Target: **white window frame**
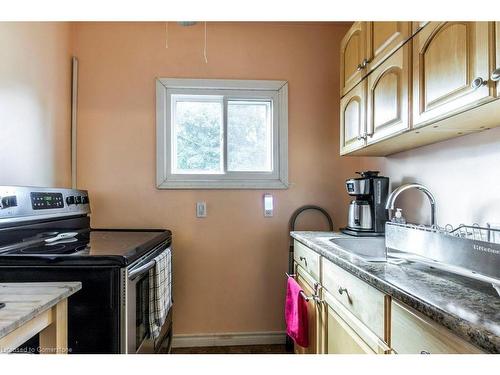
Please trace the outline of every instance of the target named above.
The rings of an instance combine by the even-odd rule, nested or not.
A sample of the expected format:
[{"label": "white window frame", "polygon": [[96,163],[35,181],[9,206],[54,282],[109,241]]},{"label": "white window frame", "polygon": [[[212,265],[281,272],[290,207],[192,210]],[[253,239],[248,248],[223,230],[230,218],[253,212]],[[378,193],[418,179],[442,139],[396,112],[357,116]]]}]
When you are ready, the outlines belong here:
[{"label": "white window frame", "polygon": [[[156,81],[157,176],[157,188],[162,189],[288,189],[288,85],[286,81],[263,80],[240,80],[194,79],[159,78]],[[224,105],[223,112],[224,141],[227,139],[227,101],[236,100],[270,100],[272,111],[272,163],[273,167],[271,172],[233,172],[227,170],[227,143],[223,141],[223,161],[224,173],[191,174],[182,174],[172,173],[172,107],[172,95],[218,95],[223,96]]]}]

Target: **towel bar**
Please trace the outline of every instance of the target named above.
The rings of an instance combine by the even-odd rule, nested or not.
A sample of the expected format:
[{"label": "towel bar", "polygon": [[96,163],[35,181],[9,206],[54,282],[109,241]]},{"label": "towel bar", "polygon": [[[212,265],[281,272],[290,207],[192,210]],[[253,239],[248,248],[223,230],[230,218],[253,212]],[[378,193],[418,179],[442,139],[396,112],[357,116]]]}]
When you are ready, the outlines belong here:
[{"label": "towel bar", "polygon": [[[316,295],[308,296],[306,295],[304,291],[303,292],[301,289],[300,294],[305,301],[308,302],[311,300],[315,300],[317,297]],[[285,273],[285,275],[287,278],[291,277],[293,278],[297,275],[295,274],[291,274]]]}]

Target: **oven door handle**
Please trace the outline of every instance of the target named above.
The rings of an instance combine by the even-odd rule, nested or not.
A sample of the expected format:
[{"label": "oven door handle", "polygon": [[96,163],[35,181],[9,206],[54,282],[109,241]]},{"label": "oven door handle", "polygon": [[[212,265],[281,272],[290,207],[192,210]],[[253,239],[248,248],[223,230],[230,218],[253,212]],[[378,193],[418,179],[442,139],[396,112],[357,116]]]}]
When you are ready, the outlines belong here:
[{"label": "oven door handle", "polygon": [[139,276],[143,274],[151,269],[155,266],[156,262],[157,261],[153,260],[135,269],[133,269],[128,273],[128,277],[131,281],[135,279]]}]

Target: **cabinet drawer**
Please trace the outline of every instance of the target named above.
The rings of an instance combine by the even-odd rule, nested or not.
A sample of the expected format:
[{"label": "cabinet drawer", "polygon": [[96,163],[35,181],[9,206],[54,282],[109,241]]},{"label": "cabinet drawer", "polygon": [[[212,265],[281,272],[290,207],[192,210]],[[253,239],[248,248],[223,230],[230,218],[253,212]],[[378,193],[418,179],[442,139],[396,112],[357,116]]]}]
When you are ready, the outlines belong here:
[{"label": "cabinet drawer", "polygon": [[391,347],[396,353],[405,354],[445,354],[468,353],[482,353],[479,349],[460,338],[444,327],[435,323],[409,307],[392,300],[391,313]]},{"label": "cabinet drawer", "polygon": [[318,281],[319,281],[320,274],[319,270],[320,258],[319,254],[316,253],[301,243],[295,240],[294,245],[294,258],[295,262],[301,266],[305,270]]},{"label": "cabinet drawer", "polygon": [[384,294],[326,259],[322,257],[322,284],[324,288],[348,310],[380,338],[384,338],[384,318],[385,314],[384,305]]}]

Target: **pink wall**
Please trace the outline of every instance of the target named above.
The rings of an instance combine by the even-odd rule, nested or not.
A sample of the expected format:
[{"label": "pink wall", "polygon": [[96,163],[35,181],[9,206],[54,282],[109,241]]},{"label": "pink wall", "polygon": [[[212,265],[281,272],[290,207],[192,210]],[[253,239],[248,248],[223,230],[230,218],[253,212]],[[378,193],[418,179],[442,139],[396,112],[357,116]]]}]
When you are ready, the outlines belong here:
[{"label": "pink wall", "polygon": [[[338,154],[339,108],[339,43],[347,28],[347,24],[235,23],[208,23],[208,64],[204,63],[202,54],[203,28],[201,24],[183,28],[174,23],[169,24],[169,49],[165,48],[165,23],[81,23],[76,25],[75,46],[80,63],[78,165],[78,186],[89,190],[93,200],[92,225],[97,227],[146,228],[169,228],[174,232],[175,334],[233,332],[283,331],[283,305],[288,246],[288,220],[294,209],[309,202],[323,206],[333,214],[336,225],[345,223],[347,197],[342,182],[360,163],[360,159],[340,159]],[[276,79],[289,81],[289,177],[292,184],[288,190],[272,191],[276,198],[276,209],[274,218],[263,218],[261,190],[203,190],[159,191],[155,187],[155,77],[225,78],[242,79]],[[195,203],[198,199],[207,201],[208,217],[200,220],[195,217]],[[322,225],[318,218],[310,218],[307,226]]]},{"label": "pink wall", "polygon": [[69,186],[71,182],[70,157],[70,107],[71,63],[71,26],[67,23],[20,23],[0,22],[0,47],[2,51],[0,62],[0,127],[1,131],[0,150],[0,185]]}]

